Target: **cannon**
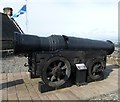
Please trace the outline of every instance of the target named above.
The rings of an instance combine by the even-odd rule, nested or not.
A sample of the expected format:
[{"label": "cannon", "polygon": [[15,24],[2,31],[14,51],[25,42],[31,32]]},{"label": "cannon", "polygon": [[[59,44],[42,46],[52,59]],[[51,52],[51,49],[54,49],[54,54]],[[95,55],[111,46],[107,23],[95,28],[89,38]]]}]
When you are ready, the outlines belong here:
[{"label": "cannon", "polygon": [[29,70],[31,78],[34,78],[41,77],[42,81],[49,86],[52,87],[56,88],[61,86],[65,84],[72,76],[73,79],[76,75],[76,65],[78,64],[82,64],[86,67],[87,71],[86,74],[92,81],[101,79],[103,76],[103,72],[106,66],[106,56],[110,54],[114,51],[114,44],[110,41],[103,41],[93,40],[81,38],[74,37],[70,37],[63,35],[52,35],[48,37],[40,37],[33,35],[29,35],[17,33],[15,33],[14,36],[13,40],[14,48],[14,52],[15,54],[19,54],[23,53],[27,55],[28,56],[28,60]]},{"label": "cannon", "polygon": [[[48,37],[39,37],[34,35],[22,34],[15,26],[13,30],[11,27],[12,32],[10,37],[9,38],[11,42],[11,43],[4,44],[2,40],[2,49],[7,49],[12,48],[14,51],[14,55],[24,54],[28,59],[28,64],[24,65],[29,67],[28,71],[30,72],[30,77],[33,78],[41,78],[42,80],[42,84],[40,85],[46,85],[50,88],[57,89],[55,88],[63,87],[63,86],[68,84],[68,82],[74,82],[78,84],[86,82],[99,80],[103,79],[104,75],[104,71],[106,67],[106,59],[107,55],[109,55],[113,53],[114,49],[114,44],[110,41],[109,40],[105,41],[94,40],[82,38],[74,37],[63,35],[52,35]],[[6,26],[3,26],[4,29],[1,31],[9,31],[6,29],[10,29]],[[1,36],[6,40],[8,36],[6,35]],[[9,21],[11,21],[11,19],[9,18],[5,18]],[[4,18],[3,16],[3,21],[7,21]],[[7,33],[2,33],[4,34],[8,34],[9,32]],[[12,23],[13,26],[15,24],[13,23]]]}]

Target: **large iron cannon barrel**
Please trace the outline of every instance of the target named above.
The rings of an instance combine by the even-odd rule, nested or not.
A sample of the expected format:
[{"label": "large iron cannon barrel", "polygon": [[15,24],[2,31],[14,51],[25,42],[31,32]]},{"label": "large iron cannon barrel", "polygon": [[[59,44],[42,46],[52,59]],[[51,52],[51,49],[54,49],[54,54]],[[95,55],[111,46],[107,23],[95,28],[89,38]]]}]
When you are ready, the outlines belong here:
[{"label": "large iron cannon barrel", "polygon": [[40,37],[33,35],[29,35],[17,33],[15,33],[14,36],[14,50],[16,54],[23,53],[30,53],[34,51],[47,51],[64,50],[70,50],[87,51],[85,50],[90,51],[94,50],[99,51],[106,51],[106,52],[108,55],[112,53],[114,50],[114,44],[110,41],[105,41],[93,40],[81,38],[73,37],[69,37],[64,35],[60,36],[62,35],[52,35],[48,37]]}]

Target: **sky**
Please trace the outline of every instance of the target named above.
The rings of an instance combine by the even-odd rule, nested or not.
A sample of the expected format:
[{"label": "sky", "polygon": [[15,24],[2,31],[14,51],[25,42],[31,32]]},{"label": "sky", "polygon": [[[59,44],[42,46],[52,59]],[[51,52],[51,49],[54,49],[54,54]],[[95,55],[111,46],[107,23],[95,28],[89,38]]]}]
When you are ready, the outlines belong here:
[{"label": "sky", "polygon": [[[36,35],[41,36],[49,36],[53,34],[60,35],[74,36],[77,37],[93,39],[104,40],[111,40],[115,42],[118,40],[118,1],[120,0],[27,0],[27,21],[26,18],[26,14],[21,15],[15,19],[26,34]],[[14,11],[13,13],[17,13],[26,2],[26,0],[0,0],[0,12],[4,12],[1,10],[5,7],[12,7]],[[27,27],[26,24],[26,20],[27,22]]]}]

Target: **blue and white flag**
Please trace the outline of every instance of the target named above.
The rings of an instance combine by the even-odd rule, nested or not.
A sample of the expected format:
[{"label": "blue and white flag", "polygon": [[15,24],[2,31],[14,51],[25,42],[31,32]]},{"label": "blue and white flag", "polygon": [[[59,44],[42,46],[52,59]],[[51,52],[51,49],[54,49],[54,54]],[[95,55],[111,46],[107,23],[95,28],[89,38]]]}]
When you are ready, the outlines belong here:
[{"label": "blue and white flag", "polygon": [[26,11],[26,3],[17,13],[12,16],[12,18],[18,17],[20,15],[25,13]]}]

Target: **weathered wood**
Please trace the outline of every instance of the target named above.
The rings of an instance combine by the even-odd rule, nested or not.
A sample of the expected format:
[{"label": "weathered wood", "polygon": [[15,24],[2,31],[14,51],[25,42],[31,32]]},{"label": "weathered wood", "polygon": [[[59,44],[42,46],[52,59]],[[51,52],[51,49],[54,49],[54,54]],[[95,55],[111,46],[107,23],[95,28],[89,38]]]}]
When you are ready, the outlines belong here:
[{"label": "weathered wood", "polygon": [[8,99],[7,86],[8,79],[7,78],[7,73],[4,73],[2,76],[2,100],[7,100]]},{"label": "weathered wood", "polygon": [[23,79],[25,83],[25,85],[30,95],[32,100],[40,100],[39,96],[34,89],[34,88],[31,84],[29,79],[29,81],[25,81],[27,77],[27,80],[28,78],[29,77],[25,74],[27,73],[22,72],[21,74]]},{"label": "weathered wood", "polygon": [[28,72],[10,73],[3,73],[1,74],[2,78],[1,77],[3,87],[1,88],[2,92],[2,100],[16,100],[20,102],[23,102],[23,100],[30,100],[28,101],[33,102],[36,100],[48,100],[46,101],[53,100],[60,100],[58,101],[67,100],[86,100],[96,96],[101,96],[99,95],[110,93],[114,91],[117,91],[119,87],[118,86],[118,80],[120,80],[120,78],[118,74],[118,69],[120,68],[113,68],[109,67],[105,72],[106,75],[104,80],[93,82],[88,83],[87,85],[83,85],[79,87],[75,85],[73,85],[73,86],[61,89],[48,92],[44,93],[40,93],[38,89],[38,83],[41,79],[40,78],[34,79],[30,79],[29,74]]},{"label": "weathered wood", "polygon": [[16,81],[15,81],[16,85],[16,89],[17,95],[19,100],[31,100],[30,94],[29,94],[27,89],[24,83],[24,81],[19,83],[18,81],[17,83],[17,80],[23,80],[22,77],[21,73],[14,73],[14,78]]}]

